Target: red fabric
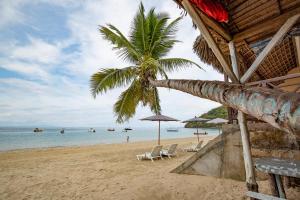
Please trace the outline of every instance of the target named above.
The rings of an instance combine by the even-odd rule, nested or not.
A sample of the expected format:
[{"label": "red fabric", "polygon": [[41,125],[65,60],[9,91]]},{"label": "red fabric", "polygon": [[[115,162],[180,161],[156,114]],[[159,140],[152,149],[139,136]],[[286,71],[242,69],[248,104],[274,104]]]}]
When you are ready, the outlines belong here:
[{"label": "red fabric", "polygon": [[209,16],[216,20],[220,22],[228,22],[228,13],[225,9],[222,4],[214,0],[190,0],[191,3],[195,4],[198,8]]}]

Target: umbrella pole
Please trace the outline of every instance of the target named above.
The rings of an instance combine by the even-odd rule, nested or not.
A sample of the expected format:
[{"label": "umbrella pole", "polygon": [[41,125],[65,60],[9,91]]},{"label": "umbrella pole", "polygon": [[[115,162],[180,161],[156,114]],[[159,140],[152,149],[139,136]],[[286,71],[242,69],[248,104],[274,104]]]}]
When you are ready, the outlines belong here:
[{"label": "umbrella pole", "polygon": [[198,125],[197,128],[197,134],[198,144],[199,142],[199,138],[198,129]]},{"label": "umbrella pole", "polygon": [[160,145],[160,121],[157,122],[159,122],[158,135],[158,145]]}]

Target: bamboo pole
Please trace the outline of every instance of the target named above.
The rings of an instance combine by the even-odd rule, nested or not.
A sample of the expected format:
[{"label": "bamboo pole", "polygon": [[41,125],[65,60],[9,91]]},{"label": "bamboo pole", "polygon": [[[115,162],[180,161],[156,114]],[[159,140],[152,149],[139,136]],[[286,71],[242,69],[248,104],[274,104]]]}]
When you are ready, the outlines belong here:
[{"label": "bamboo pole", "polygon": [[[258,186],[256,182],[252,158],[251,151],[250,141],[249,134],[250,136],[247,125],[247,120],[244,113],[240,111],[238,111],[238,121],[240,129],[243,151],[244,162],[246,174],[246,183],[248,191],[251,191],[258,192]],[[239,67],[235,49],[234,42],[232,41],[230,42],[229,43],[229,47],[231,60],[233,71],[238,79],[240,80]],[[253,199],[255,198],[250,198]]]}]

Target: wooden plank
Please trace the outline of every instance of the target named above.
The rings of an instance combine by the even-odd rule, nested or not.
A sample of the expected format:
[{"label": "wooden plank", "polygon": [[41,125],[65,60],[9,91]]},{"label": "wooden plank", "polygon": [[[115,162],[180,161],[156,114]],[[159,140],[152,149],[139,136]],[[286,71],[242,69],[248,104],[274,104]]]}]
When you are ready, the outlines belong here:
[{"label": "wooden plank", "polygon": [[251,10],[253,10],[258,7],[264,4],[270,0],[259,0],[253,1],[253,0],[251,1],[247,1],[242,4],[234,9],[230,10],[230,14],[232,17],[232,19],[235,19],[245,14]]},{"label": "wooden plank", "polygon": [[270,173],[279,175],[284,176],[286,176],[300,178],[300,161],[298,160],[290,160],[275,158],[260,158],[255,161],[255,165],[256,169],[262,172],[270,174]]},{"label": "wooden plank", "polygon": [[[269,0],[267,1],[263,3],[262,2],[260,6],[254,6],[256,7],[250,6],[246,9],[247,11],[247,12],[241,15],[236,15],[232,16],[233,22],[237,24],[238,24],[242,21],[245,21],[253,16],[257,17],[257,15],[268,14],[264,12],[266,11],[266,9],[272,8],[272,10],[268,10],[271,12],[276,13],[277,11],[277,9],[273,9],[279,7],[275,3],[276,0]],[[254,9],[251,9],[252,8]]]},{"label": "wooden plank", "polygon": [[259,11],[255,13],[251,12],[249,12],[249,16],[244,18],[244,17],[234,21],[237,26],[238,26],[239,30],[246,30],[247,28],[257,24],[261,22],[269,19],[273,19],[273,18],[278,16],[277,7],[278,6],[273,4],[269,6],[267,5],[266,7]]},{"label": "wooden plank", "polygon": [[288,19],[284,24],[274,36],[268,44],[264,49],[259,55],[250,67],[242,77],[241,79],[241,83],[245,83],[249,79],[259,66],[264,60],[271,50],[282,40],[285,35],[290,29],[298,20],[300,16],[300,14],[298,14]]},{"label": "wooden plank", "polygon": [[227,40],[227,42],[231,40],[232,40],[232,36],[230,35],[229,31],[224,28],[217,22],[211,18],[209,17],[200,10],[199,9],[195,9],[198,14],[199,14],[201,18],[205,23],[208,26],[214,30],[219,34],[226,40]]},{"label": "wooden plank", "polygon": [[249,191],[245,193],[247,194],[246,195],[249,197],[256,198],[254,199],[267,200],[287,200],[284,198],[275,197],[268,195],[264,194],[250,191]]},{"label": "wooden plank", "polygon": [[187,12],[191,17],[196,24],[198,28],[210,47],[220,63],[226,73],[233,82],[237,82],[238,81],[234,74],[233,73],[223,54],[216,43],[214,39],[210,33],[202,20],[198,14],[188,0],[183,0],[182,3],[182,4]]},{"label": "wooden plank", "polygon": [[281,0],[281,6],[282,10],[286,10],[290,8],[295,6],[300,5],[300,0]]},{"label": "wooden plank", "polygon": [[249,27],[245,30],[236,34],[233,37],[233,41],[234,39],[235,43],[241,42],[244,40],[248,40],[246,39],[259,34],[265,35],[273,33],[281,27],[286,21],[286,20],[295,15],[300,13],[300,7],[298,7],[277,17],[270,19],[267,20],[251,27]]},{"label": "wooden plank", "polygon": [[264,82],[265,83],[274,82],[278,81],[291,79],[300,77],[300,73],[293,73],[295,74],[290,74],[283,76],[273,78],[264,80],[258,81],[247,83],[246,84],[247,86],[251,86],[260,84]]}]

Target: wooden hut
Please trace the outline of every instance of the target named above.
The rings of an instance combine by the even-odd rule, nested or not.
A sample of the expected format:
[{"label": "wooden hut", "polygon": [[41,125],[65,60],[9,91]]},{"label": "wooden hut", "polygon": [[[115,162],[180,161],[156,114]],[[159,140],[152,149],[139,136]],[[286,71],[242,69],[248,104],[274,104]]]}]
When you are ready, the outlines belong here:
[{"label": "wooden hut", "polygon": [[[174,0],[192,19],[194,24],[202,34],[196,40],[193,47],[195,52],[202,61],[210,65],[219,72],[224,74],[225,81],[252,86],[267,87],[276,90],[294,92],[300,93],[300,0],[219,0],[213,1],[222,5],[227,12],[229,19],[227,23],[215,20],[192,0]],[[248,120],[243,113],[239,112],[238,116],[241,133],[243,148],[247,185],[249,190],[257,191],[257,186],[254,173],[249,141],[249,135],[246,121]],[[230,115],[234,119],[234,113]]]}]

